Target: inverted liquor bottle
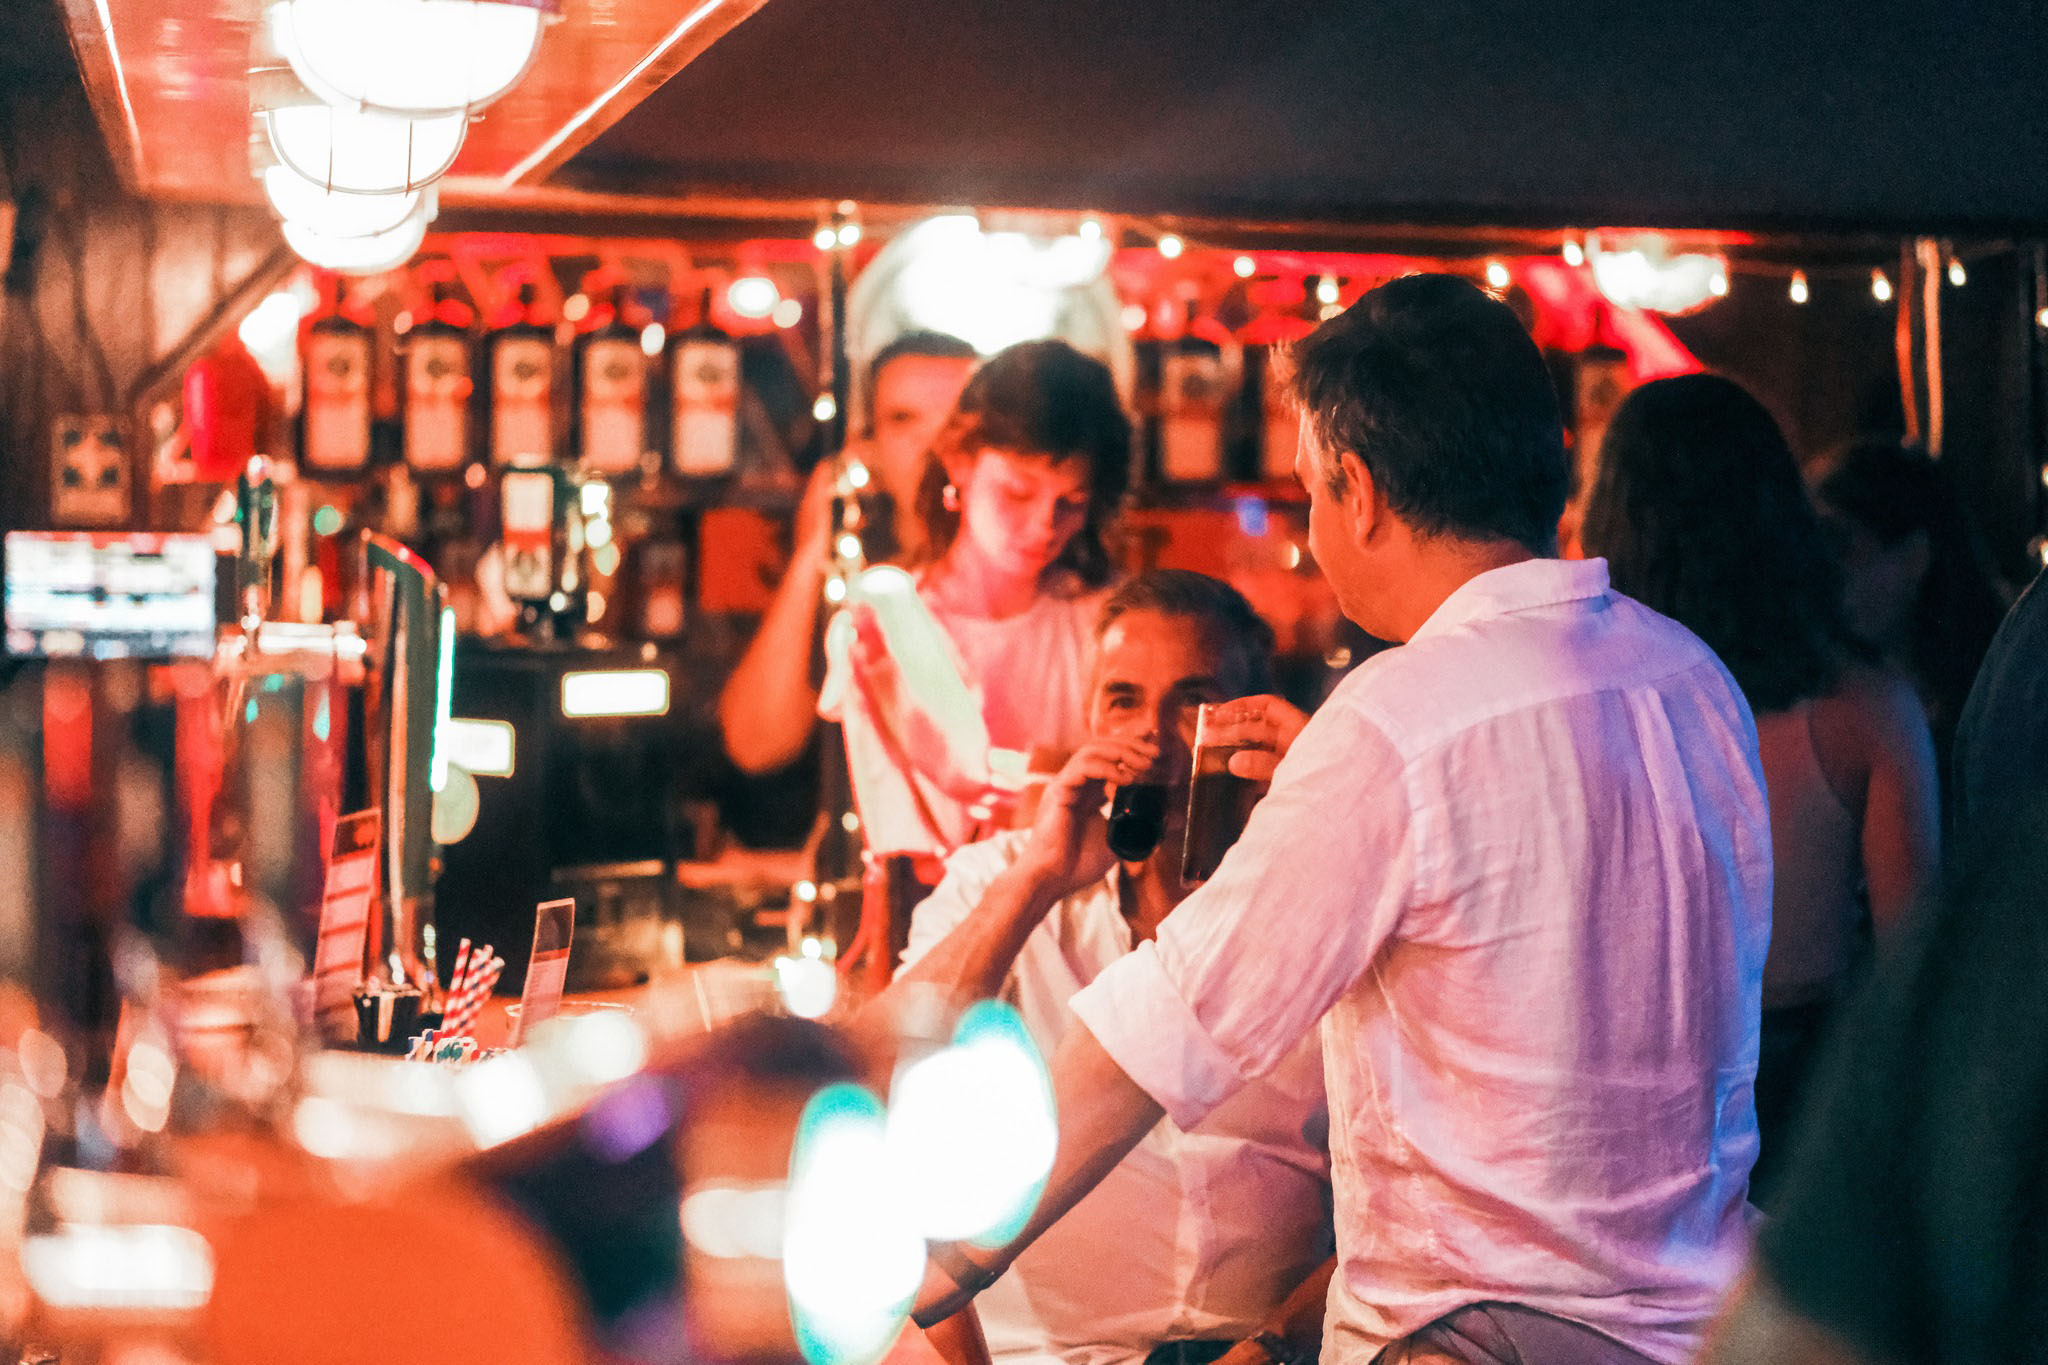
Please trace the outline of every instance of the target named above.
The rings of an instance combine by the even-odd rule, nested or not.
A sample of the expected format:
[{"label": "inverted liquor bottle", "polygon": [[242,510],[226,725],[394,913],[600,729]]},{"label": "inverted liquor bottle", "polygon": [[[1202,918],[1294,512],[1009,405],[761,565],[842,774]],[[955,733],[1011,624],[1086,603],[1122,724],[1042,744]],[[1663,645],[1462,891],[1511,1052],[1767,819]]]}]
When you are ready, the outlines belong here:
[{"label": "inverted liquor bottle", "polygon": [[471,446],[475,356],[472,310],[456,297],[449,281],[435,281],[425,315],[407,333],[402,377],[403,445],[406,464],[417,473],[443,476],[459,470],[468,460]]},{"label": "inverted liquor bottle", "polygon": [[1182,334],[1165,348],[1161,361],[1160,405],[1161,411],[1161,472],[1167,483],[1212,483],[1221,480],[1224,470],[1224,411],[1227,394],[1227,378],[1223,352],[1217,344],[1195,334],[1197,304],[1190,299],[1186,306],[1186,321]]},{"label": "inverted liquor bottle", "polygon": [[554,330],[540,314],[537,287],[529,281],[519,286],[515,311],[486,336],[483,375],[487,391],[490,463],[495,467],[548,460],[553,457],[557,354]]},{"label": "inverted liquor bottle", "polygon": [[1299,411],[1288,390],[1286,373],[1276,344],[1248,348],[1256,381],[1255,398],[1260,427],[1259,472],[1261,478],[1270,482],[1284,482],[1293,479],[1299,435]]},{"label": "inverted liquor bottle", "polygon": [[583,470],[612,478],[638,472],[646,445],[646,360],[629,285],[614,287],[608,312],[602,323],[573,342],[575,394],[575,448]]},{"label": "inverted liquor bottle", "polygon": [[707,287],[701,294],[697,322],[670,341],[667,358],[673,405],[671,460],[676,474],[694,478],[723,476],[732,472],[737,455],[741,373],[739,349],[733,337],[715,324],[712,318],[712,291]]},{"label": "inverted liquor bottle", "polygon": [[301,459],[308,472],[315,475],[353,474],[365,468],[370,460],[373,410],[372,380],[373,332],[346,309],[346,282],[338,278],[322,308],[308,328],[304,344],[305,391],[300,420]]}]

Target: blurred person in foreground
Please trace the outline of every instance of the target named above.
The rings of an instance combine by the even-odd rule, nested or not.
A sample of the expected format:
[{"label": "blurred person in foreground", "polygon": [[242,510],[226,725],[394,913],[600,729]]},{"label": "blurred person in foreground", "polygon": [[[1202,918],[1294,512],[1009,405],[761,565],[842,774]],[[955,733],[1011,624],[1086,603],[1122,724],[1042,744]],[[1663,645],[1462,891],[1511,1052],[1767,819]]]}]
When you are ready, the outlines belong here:
[{"label": "blurred person in foreground", "polygon": [[[818,678],[812,666],[833,533],[832,506],[840,460],[827,458],[813,470],[796,517],[795,544],[789,565],[758,631],[721,693],[718,714],[727,752],[743,771],[760,775],[790,762],[801,754],[817,723]],[[924,554],[930,539],[917,509],[934,439],[951,413],[979,358],[970,343],[942,334],[922,331],[903,334],[879,351],[869,367],[864,439],[846,452],[866,468],[891,510],[884,544],[870,544],[867,552],[879,559],[914,559]]]},{"label": "blurred person in foreground", "polygon": [[[955,1005],[998,995],[1016,1004],[1036,1044],[1049,1054],[1075,1025],[1069,998],[1154,932],[1188,893],[1180,869],[1197,706],[1271,692],[1273,633],[1234,588],[1199,573],[1159,569],[1122,585],[1103,606],[1089,712],[1090,736],[1054,779],[1030,827],[967,846],[950,857],[942,884],[915,910],[904,968],[868,1015],[915,1011],[935,991]],[[1331,1249],[1327,1121],[1317,1056],[1312,1039],[1189,1131],[1162,1120],[1094,1191],[1027,1253],[977,1304],[989,1349],[1001,1365],[1136,1365],[1154,1352],[1171,1365],[1205,1365],[1239,1342],[1233,1365],[1315,1358]],[[1164,786],[1166,818],[1156,848],[1132,860],[1111,851],[1104,811],[1111,793],[1136,783]],[[1298,725],[1300,714],[1271,696],[1258,696],[1249,711]]]},{"label": "blurred person in foreground", "polygon": [[1726,664],[1753,710],[1770,805],[1773,859],[1772,936],[1764,973],[1762,1034],[1756,1093],[1761,1146],[1750,1197],[1762,1206],[1788,1151],[1816,1044],[1876,941],[1885,944],[1936,871],[1939,837],[1937,775],[1927,723],[1908,679],[1870,663],[1843,619],[1840,574],[1789,447],[1769,413],[1742,387],[1719,375],[1695,374],[1648,383],[1627,396],[1606,432],[1581,534],[1584,551],[1606,558],[1614,587],[1693,630]]},{"label": "blurred person in foreground", "polygon": [[1949,828],[1953,837],[1968,838],[1978,824],[1995,819],[2003,812],[2039,799],[2048,789],[2048,594],[2039,575],[2010,610],[1993,639],[1960,716],[1949,772]]},{"label": "blurred person in foreground", "polygon": [[1404,643],[1359,665],[1299,732],[1222,867],[1142,943],[1073,998],[1075,1022],[1053,1065],[1062,1141],[1043,1203],[1022,1237],[1003,1249],[937,1244],[917,1317],[930,1322],[965,1302],[1108,1171],[1165,1113],[1186,1128],[1282,1061],[1319,1022],[1329,1105],[1338,1267],[1329,1292],[1322,1359],[1331,1362],[1667,1362],[1687,1361],[1745,1257],[1749,1211],[1744,1196],[1757,1142],[1752,1100],[1762,969],[1769,931],[1770,834],[1753,722],[1729,673],[1690,632],[1611,590],[1603,562],[1554,559],[1567,478],[1557,401],[1538,350],[1507,307],[1458,277],[1417,275],[1382,284],[1302,342],[1295,359],[1312,551],[1348,616],[1371,635]]},{"label": "blurred person in foreground", "polygon": [[1946,776],[1952,738],[1971,684],[2008,604],[1985,550],[1945,470],[1923,450],[1884,440],[1855,443],[1829,461],[1815,490],[1837,540],[1845,580],[1847,617],[1851,630],[1914,683],[1926,712],[1942,776]]},{"label": "blurred person in foreground", "polygon": [[2012,1365],[2048,1361],[2048,990],[2048,916],[2042,913],[2042,887],[2048,883],[2048,808],[2035,801],[1981,814],[1981,826],[1951,847],[1940,896],[1916,910],[1896,951],[1881,962],[1826,1053],[1812,1108],[1776,1211],[1760,1233],[1754,1266],[1715,1330],[1702,1359],[1707,1365]]}]

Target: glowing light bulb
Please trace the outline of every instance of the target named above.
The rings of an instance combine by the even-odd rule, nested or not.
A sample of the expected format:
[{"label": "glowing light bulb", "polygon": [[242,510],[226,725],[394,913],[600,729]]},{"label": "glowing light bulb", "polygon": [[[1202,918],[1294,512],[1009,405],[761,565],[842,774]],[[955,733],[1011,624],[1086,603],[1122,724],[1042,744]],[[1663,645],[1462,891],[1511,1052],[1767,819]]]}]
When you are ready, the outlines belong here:
[{"label": "glowing light bulb", "polygon": [[2048,306],[2045,306],[2036,312],[2035,319],[2037,326],[2048,331]]},{"label": "glowing light bulb", "polygon": [[1947,270],[1948,280],[1953,287],[1963,287],[1967,282],[1967,270],[1959,257],[1951,255]]},{"label": "glowing light bulb", "polygon": [[1894,291],[1890,280],[1882,268],[1872,270],[1871,291],[1874,298],[1881,303],[1889,302],[1893,297]]},{"label": "glowing light bulb", "polygon": [[1715,297],[1724,297],[1729,293],[1730,285],[1728,276],[1724,270],[1717,270],[1710,278],[1708,284],[1709,292]]},{"label": "glowing light bulb", "polygon": [[828,393],[819,395],[814,402],[812,413],[815,420],[819,422],[830,422],[836,417],[838,409],[834,397]]},{"label": "glowing light bulb", "polygon": [[592,303],[586,294],[578,293],[565,300],[562,309],[562,317],[570,323],[581,322],[588,314]]},{"label": "glowing light bulb", "polygon": [[858,537],[850,533],[840,537],[837,543],[838,552],[842,558],[850,560],[856,559],[861,555],[862,549],[861,543]]},{"label": "glowing light bulb", "polygon": [[1233,271],[1238,278],[1249,278],[1256,272],[1256,262],[1248,255],[1238,255],[1233,262]]},{"label": "glowing light bulb", "polygon": [[1162,257],[1169,259],[1175,259],[1181,256],[1185,248],[1185,241],[1176,234],[1168,233],[1158,239],[1157,248]]},{"label": "glowing light bulb", "polygon": [[767,318],[772,315],[781,299],[779,290],[772,279],[762,275],[749,275],[733,280],[726,292],[727,305],[735,315],[751,319]]},{"label": "glowing light bulb", "polygon": [[1563,243],[1561,252],[1564,263],[1575,268],[1584,264],[1585,256],[1583,246],[1576,238],[1566,238]]},{"label": "glowing light bulb", "polygon": [[838,244],[843,247],[851,247],[857,244],[861,238],[862,232],[861,226],[855,222],[844,223],[838,230],[837,237]]},{"label": "glowing light bulb", "polygon": [[640,344],[643,354],[651,358],[659,355],[664,347],[666,335],[663,325],[657,322],[650,322],[643,329],[640,336]]},{"label": "glowing light bulb", "polygon": [[1511,274],[1506,264],[1498,260],[1490,260],[1486,263],[1484,275],[1488,286],[1496,290],[1506,289],[1511,282]]},{"label": "glowing light bulb", "polygon": [[1337,278],[1332,275],[1324,275],[1319,278],[1316,288],[1316,297],[1319,304],[1330,305],[1338,303],[1340,298],[1340,287]]},{"label": "glowing light bulb", "polygon": [[870,473],[865,465],[857,461],[853,461],[848,464],[846,471],[846,476],[849,486],[855,489],[865,488],[869,485],[871,478]]},{"label": "glowing light bulb", "polygon": [[836,242],[836,233],[832,227],[826,225],[817,229],[812,239],[815,246],[820,250],[830,250]]},{"label": "glowing light bulb", "polygon": [[798,300],[786,297],[775,304],[771,314],[771,319],[778,328],[786,329],[795,327],[803,318],[803,306]]},{"label": "glowing light bulb", "polygon": [[1802,305],[1808,301],[1810,294],[1807,278],[1803,270],[1795,270],[1792,275],[1788,291],[1791,302]]},{"label": "glowing light bulb", "polygon": [[1088,217],[1081,220],[1077,229],[1078,235],[1087,240],[1092,241],[1100,240],[1104,234],[1104,228],[1099,219]]}]

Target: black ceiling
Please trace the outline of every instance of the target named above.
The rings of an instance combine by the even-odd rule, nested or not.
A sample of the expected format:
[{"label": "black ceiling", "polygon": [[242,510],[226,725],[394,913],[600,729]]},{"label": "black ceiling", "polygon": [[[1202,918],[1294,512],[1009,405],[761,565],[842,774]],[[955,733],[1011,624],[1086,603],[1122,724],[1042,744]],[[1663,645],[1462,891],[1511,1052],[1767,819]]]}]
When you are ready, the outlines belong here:
[{"label": "black ceiling", "polygon": [[915,203],[1003,204],[1262,218],[1544,224],[1623,222],[1718,227],[1913,228],[2000,233],[2048,226],[2048,6],[2037,0],[1749,0],[1745,3],[1493,3],[1459,0],[1325,4],[1243,0],[773,0],[568,164],[564,181],[638,190],[709,190]]}]

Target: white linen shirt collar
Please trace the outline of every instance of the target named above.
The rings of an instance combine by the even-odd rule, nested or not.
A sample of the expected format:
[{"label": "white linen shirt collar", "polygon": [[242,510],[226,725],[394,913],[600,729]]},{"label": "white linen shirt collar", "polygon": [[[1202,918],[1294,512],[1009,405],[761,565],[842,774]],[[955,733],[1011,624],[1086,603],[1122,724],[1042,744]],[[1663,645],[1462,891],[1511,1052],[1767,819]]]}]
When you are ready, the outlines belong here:
[{"label": "white linen shirt collar", "polygon": [[1410,639],[1412,643],[1496,616],[1604,596],[1611,590],[1606,559],[1565,560],[1537,558],[1517,562],[1478,574],[1451,592]]}]

